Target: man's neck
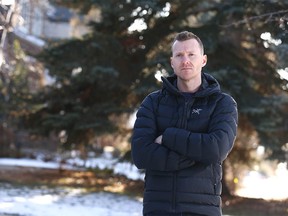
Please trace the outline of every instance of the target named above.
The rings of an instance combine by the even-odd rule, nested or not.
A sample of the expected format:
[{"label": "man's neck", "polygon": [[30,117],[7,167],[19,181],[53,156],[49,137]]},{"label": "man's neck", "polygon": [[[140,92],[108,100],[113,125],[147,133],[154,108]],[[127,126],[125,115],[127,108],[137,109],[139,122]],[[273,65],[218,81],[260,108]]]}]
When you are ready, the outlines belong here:
[{"label": "man's neck", "polygon": [[194,93],[197,92],[201,85],[201,79],[195,79],[187,81],[182,80],[178,78],[177,81],[177,85],[178,89],[182,92]]}]

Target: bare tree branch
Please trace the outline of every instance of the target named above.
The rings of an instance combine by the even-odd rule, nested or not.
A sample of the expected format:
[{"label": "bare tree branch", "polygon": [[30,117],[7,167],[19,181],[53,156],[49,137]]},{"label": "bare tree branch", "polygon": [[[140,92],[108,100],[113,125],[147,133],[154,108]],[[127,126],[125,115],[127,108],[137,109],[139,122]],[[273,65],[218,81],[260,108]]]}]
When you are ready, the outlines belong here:
[{"label": "bare tree branch", "polygon": [[6,37],[8,32],[11,25],[11,23],[12,17],[16,7],[16,4],[12,4],[6,16],[5,22],[3,28],[2,36],[0,42],[0,68],[3,66],[1,65],[5,63],[4,50]]},{"label": "bare tree branch", "polygon": [[[265,21],[265,23],[270,22],[272,20],[273,16],[277,15],[281,15],[287,13],[288,15],[288,10],[279,10],[281,11],[277,11],[263,14],[262,15],[252,16],[239,21],[235,22],[225,25],[221,25],[221,26],[226,28],[227,27],[235,26],[248,23],[249,21],[253,21],[254,20],[266,18]],[[285,16],[281,17],[283,18],[288,20],[288,18]]]}]

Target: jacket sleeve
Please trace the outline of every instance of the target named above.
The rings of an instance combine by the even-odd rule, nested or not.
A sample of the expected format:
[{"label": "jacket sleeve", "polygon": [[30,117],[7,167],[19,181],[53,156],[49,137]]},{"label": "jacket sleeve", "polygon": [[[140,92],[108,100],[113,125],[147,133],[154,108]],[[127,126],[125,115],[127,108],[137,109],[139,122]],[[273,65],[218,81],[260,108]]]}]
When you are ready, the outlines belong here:
[{"label": "jacket sleeve", "polygon": [[238,121],[237,105],[233,98],[225,94],[224,93],[224,97],[219,100],[214,111],[212,115],[207,133],[199,133],[178,128],[168,128],[164,131],[162,140],[162,144],[168,148],[182,155],[185,155],[193,160],[209,164],[219,162],[223,162],[226,158],[231,150],[235,141]]},{"label": "jacket sleeve", "polygon": [[155,143],[155,139],[160,135],[158,131],[156,121],[155,114],[153,108],[153,98],[151,94],[145,98],[140,107],[136,115],[136,119],[133,132],[131,144],[132,157],[133,161],[137,168],[142,169],[146,169],[164,171],[173,171],[185,168],[193,165],[195,162],[186,157],[181,155],[170,149],[165,146]]}]

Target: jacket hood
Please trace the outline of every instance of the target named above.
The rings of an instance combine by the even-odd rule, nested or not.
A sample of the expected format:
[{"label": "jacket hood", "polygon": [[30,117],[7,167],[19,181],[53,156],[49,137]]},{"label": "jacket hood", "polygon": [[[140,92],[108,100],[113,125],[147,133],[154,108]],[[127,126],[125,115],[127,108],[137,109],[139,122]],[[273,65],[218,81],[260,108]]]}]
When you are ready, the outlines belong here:
[{"label": "jacket hood", "polygon": [[[220,92],[220,85],[216,79],[211,75],[202,72],[202,77],[201,75],[202,80],[201,85],[199,89],[194,95],[196,97],[205,97],[213,94],[217,92]],[[163,85],[163,90],[165,90],[172,94],[177,95],[182,95],[178,88],[176,84],[177,77],[174,73],[174,75],[167,77],[162,77]]]}]

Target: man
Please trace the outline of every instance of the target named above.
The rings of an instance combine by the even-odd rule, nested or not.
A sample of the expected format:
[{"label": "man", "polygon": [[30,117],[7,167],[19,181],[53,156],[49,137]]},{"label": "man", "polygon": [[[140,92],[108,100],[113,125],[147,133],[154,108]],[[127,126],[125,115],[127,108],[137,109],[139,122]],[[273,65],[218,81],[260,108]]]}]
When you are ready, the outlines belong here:
[{"label": "man", "polygon": [[211,76],[201,71],[207,60],[201,40],[191,32],[184,31],[176,35],[172,45],[171,65],[174,71],[174,75],[167,78],[162,77],[163,89],[152,93],[145,98],[138,111],[132,138],[132,155],[135,165],[140,169],[146,169],[143,207],[143,215],[150,216],[168,216],[172,215],[193,216],[221,216],[221,193],[222,163],[232,148],[236,135],[238,117],[236,103],[231,96],[221,92],[218,82]]}]

